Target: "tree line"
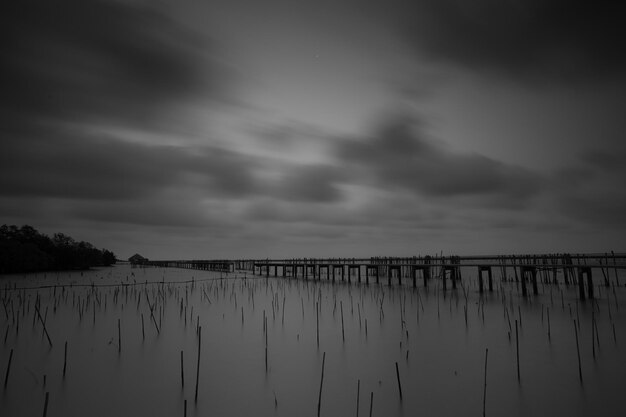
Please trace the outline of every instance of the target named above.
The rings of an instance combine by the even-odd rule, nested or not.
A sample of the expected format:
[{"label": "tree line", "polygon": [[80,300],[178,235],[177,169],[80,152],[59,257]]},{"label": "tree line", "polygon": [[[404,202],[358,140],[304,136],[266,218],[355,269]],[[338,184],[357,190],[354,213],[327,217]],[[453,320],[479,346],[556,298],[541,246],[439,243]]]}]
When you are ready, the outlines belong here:
[{"label": "tree line", "polygon": [[55,233],[52,238],[41,233],[31,226],[27,225],[19,227],[5,224],[0,227],[0,273],[15,273],[57,270],[84,269],[97,266],[109,266],[116,263],[116,257],[114,253],[108,250],[95,248],[91,243],[82,241],[78,242],[71,237],[61,233]]}]

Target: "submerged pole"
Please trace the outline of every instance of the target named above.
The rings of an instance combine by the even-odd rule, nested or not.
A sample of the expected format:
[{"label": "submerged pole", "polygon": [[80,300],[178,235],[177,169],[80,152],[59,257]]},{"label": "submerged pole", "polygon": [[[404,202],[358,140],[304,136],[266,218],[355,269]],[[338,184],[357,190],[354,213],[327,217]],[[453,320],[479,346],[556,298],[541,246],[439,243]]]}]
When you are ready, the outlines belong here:
[{"label": "submerged pole", "polygon": [[323,384],[324,375],[325,359],[325,351],[323,354],[323,359],[321,376],[319,393],[318,400],[318,404],[317,415],[318,417],[320,416],[321,406],[321,400]]},{"label": "submerged pole", "polygon": [[402,390],[400,378],[399,373],[398,364],[399,363],[395,362],[395,366],[397,379],[398,384],[400,401],[402,401]]},{"label": "submerged pole", "polygon": [[484,376],[484,380],[483,401],[483,417],[485,417],[486,413],[486,398],[487,378],[487,370],[488,352],[488,348],[486,348],[485,357]]},{"label": "submerged pole", "polygon": [[5,375],[4,386],[6,388],[8,381],[9,374],[11,366],[13,354],[13,349],[11,349],[8,362],[6,371]]},{"label": "submerged pole", "polygon": [[195,393],[195,402],[197,403],[198,394],[199,376],[200,361],[201,345],[201,331],[202,327],[200,326],[198,330],[198,345],[197,366],[196,380]]}]

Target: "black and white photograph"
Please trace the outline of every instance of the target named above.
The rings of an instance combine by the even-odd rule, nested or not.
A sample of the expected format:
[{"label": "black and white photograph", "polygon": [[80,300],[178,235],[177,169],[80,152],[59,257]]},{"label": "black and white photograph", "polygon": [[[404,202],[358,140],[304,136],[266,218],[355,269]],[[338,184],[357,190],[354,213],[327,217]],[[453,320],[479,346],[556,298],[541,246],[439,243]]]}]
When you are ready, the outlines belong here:
[{"label": "black and white photograph", "polygon": [[2,6],[0,25],[0,417],[345,416],[615,417],[626,415],[626,223],[626,8],[620,2],[545,0],[17,0]]}]

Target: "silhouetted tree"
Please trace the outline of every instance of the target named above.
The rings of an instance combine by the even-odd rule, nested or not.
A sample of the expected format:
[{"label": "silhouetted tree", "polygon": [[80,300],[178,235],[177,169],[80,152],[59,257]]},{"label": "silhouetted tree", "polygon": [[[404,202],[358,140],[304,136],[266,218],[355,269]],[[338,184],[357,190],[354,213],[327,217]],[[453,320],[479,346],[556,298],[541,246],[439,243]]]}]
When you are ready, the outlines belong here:
[{"label": "silhouetted tree", "polygon": [[47,270],[76,269],[84,269],[96,266],[109,266],[115,263],[116,259],[114,253],[105,249],[99,250],[87,241],[76,242],[73,238],[62,233],[55,233],[51,240],[47,235],[39,233],[36,229],[29,225],[25,225],[19,228],[14,225],[1,225],[0,230],[0,273],[29,272]]}]

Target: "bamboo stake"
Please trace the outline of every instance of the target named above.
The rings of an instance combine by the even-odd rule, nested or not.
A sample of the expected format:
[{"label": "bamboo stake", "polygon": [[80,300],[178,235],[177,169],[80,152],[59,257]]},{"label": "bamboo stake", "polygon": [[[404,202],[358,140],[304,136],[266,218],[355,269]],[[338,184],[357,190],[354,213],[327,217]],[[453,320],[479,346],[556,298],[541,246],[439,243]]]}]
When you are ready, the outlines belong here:
[{"label": "bamboo stake", "polygon": [[518,328],[518,324],[517,320],[515,320],[516,336],[516,347],[517,365],[517,369],[518,383],[520,380],[520,375],[519,356],[519,343]]},{"label": "bamboo stake", "polygon": [[67,358],[67,341],[65,342],[64,355],[64,360],[63,373],[63,377],[64,379],[66,374]]},{"label": "bamboo stake", "polygon": [[316,301],[316,330],[317,344],[318,349],[319,347],[319,311],[318,304]]},{"label": "bamboo stake", "polygon": [[486,348],[485,357],[484,379],[484,383],[483,402],[483,417],[485,417],[486,413],[486,398],[487,378],[487,370],[488,352],[488,348]]},{"label": "bamboo stake", "polygon": [[594,328],[595,326],[595,314],[593,306],[592,307],[592,315],[591,332],[592,350],[592,354],[594,359],[596,358],[595,349],[595,338],[594,340],[595,332]]},{"label": "bamboo stake", "polygon": [[121,353],[121,343],[122,345],[121,338],[121,329],[120,320],[122,320],[118,318],[118,353]]},{"label": "bamboo stake", "polygon": [[357,391],[356,408],[356,417],[360,416],[359,415],[359,409],[360,391],[360,379],[358,379],[357,386]]},{"label": "bamboo stake", "polygon": [[182,349],[180,353],[181,371],[181,387],[184,388],[184,362],[183,355],[183,351]]},{"label": "bamboo stake", "polygon": [[345,343],[344,323],[343,312],[343,308],[341,300],[340,303],[341,316],[342,330],[342,341]]},{"label": "bamboo stake", "polygon": [[198,333],[198,347],[197,368],[196,380],[195,395],[195,402],[197,403],[198,394],[199,376],[200,361],[201,343],[201,331],[202,327],[200,327]]},{"label": "bamboo stake", "polygon": [[47,413],[48,404],[49,398],[49,392],[46,392],[45,395],[45,400],[43,412],[43,417],[46,417]]},{"label": "bamboo stake", "polygon": [[13,353],[13,349],[11,349],[7,366],[6,373],[5,372],[4,388],[6,389],[7,384],[10,370],[12,361]]},{"label": "bamboo stake", "polygon": [[579,347],[578,334],[578,327],[576,321],[577,320],[574,320],[574,324],[576,340],[577,352],[578,357],[578,361],[579,375],[580,381],[582,384],[583,380],[581,366],[580,351]]},{"label": "bamboo stake", "polygon": [[324,375],[325,359],[325,353],[324,351],[323,356],[322,370],[321,374],[320,387],[318,400],[318,404],[317,415],[319,417],[320,416],[321,406],[321,400],[323,384]]},{"label": "bamboo stake", "polygon": [[400,401],[402,402],[402,391],[400,378],[399,373],[398,364],[399,363],[395,362],[395,366],[396,370],[397,380],[398,384]]},{"label": "bamboo stake", "polygon": [[35,308],[35,310],[43,326],[45,334],[50,345],[51,348],[53,344],[52,343],[46,327],[45,322],[42,317],[40,313],[39,309],[36,305]]}]

